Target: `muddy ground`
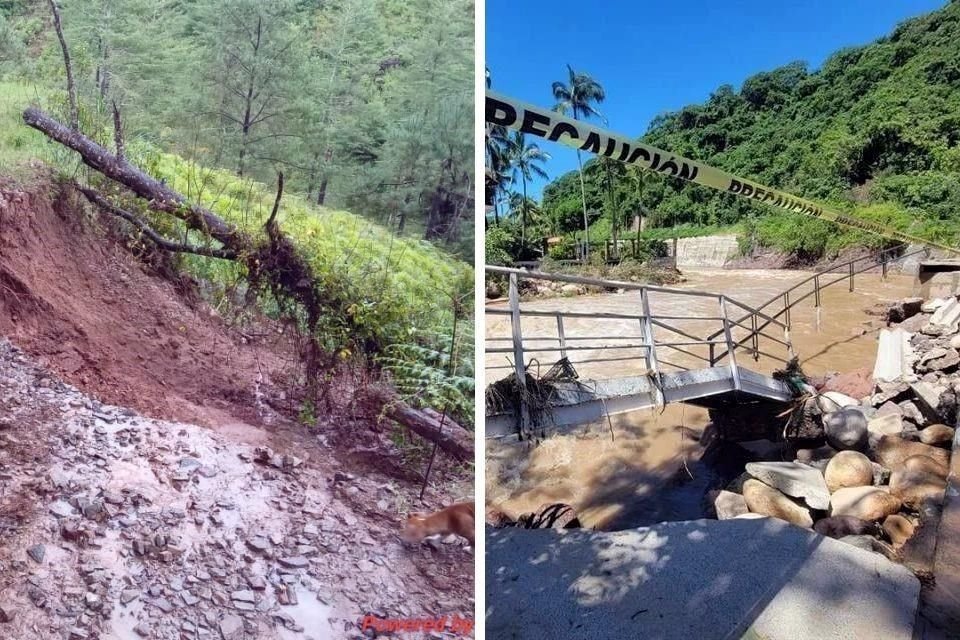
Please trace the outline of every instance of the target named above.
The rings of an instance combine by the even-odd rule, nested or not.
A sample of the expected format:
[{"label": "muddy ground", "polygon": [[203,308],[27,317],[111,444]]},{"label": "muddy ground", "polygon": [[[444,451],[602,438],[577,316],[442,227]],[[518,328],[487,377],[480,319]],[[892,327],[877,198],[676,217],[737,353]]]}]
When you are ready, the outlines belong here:
[{"label": "muddy ground", "polygon": [[394,426],[372,414],[360,397],[366,373],[343,377],[310,429],[296,422],[298,405],[289,381],[297,375],[295,341],[267,320],[235,329],[203,301],[193,285],[140,262],[112,235],[110,223],[80,209],[75,199],[49,183],[0,189],[0,638],[231,638],[235,639],[359,637],[362,617],[473,616],[473,553],[459,540],[432,540],[418,547],[404,547],[397,534],[407,511],[433,509],[473,493],[471,474],[441,459],[422,503],[417,499],[423,465],[395,443]]}]

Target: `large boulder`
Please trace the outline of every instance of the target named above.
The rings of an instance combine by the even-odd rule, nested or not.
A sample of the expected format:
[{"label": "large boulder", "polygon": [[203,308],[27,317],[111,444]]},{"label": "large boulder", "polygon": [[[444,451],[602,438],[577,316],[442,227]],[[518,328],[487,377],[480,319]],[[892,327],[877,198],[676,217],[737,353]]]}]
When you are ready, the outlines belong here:
[{"label": "large boulder", "polygon": [[897,406],[898,411],[881,414],[878,411],[878,416],[867,422],[868,436],[872,439],[877,439],[884,435],[893,435],[900,436],[903,432],[903,423],[902,414]]},{"label": "large boulder", "polygon": [[743,496],[751,512],[784,520],[798,526],[808,528],[812,526],[813,520],[808,510],[777,490],[758,480],[752,478],[745,481],[743,485]]},{"label": "large boulder", "polygon": [[838,410],[849,407],[857,407],[861,404],[858,400],[845,394],[833,391],[827,391],[817,396],[817,404],[821,411],[825,414],[838,411]]},{"label": "large boulder", "polygon": [[749,511],[746,501],[742,495],[721,489],[714,501],[714,505],[717,517],[720,520],[731,519],[748,513]]},{"label": "large boulder", "polygon": [[826,511],[829,507],[829,492],[823,476],[818,470],[806,464],[791,462],[753,462],[746,464],[746,471],[759,480],[787,495],[796,498],[802,498],[810,508]]},{"label": "large boulder", "polygon": [[882,526],[885,533],[894,545],[901,545],[913,535],[915,528],[912,522],[902,515],[898,514],[892,514],[885,519]]},{"label": "large boulder", "polygon": [[868,443],[868,427],[866,418],[862,412],[854,408],[845,408],[826,415],[824,419],[824,429],[828,443],[837,450],[866,450]]},{"label": "large boulder", "polygon": [[866,455],[855,451],[842,451],[829,460],[824,474],[826,486],[831,493],[846,487],[871,486],[874,480],[874,471],[873,464]]},{"label": "large boulder", "polygon": [[886,316],[889,323],[900,323],[920,313],[924,302],[923,298],[913,297],[901,300],[891,304],[888,308]]},{"label": "large boulder", "polygon": [[868,487],[849,487],[840,489],[831,496],[831,516],[851,516],[865,520],[875,521],[897,512],[901,506],[901,500],[897,497],[879,487],[870,486]]},{"label": "large boulder", "polygon": [[932,474],[944,480],[946,480],[949,471],[948,467],[933,459],[928,456],[922,455],[913,455],[904,460],[901,468],[905,470],[915,471],[919,471]]},{"label": "large boulder", "polygon": [[920,431],[920,442],[932,446],[950,446],[954,437],[954,429],[944,424],[935,424],[927,427]]},{"label": "large boulder", "polygon": [[901,500],[904,504],[914,508],[920,507],[927,503],[932,503],[936,504],[942,502],[947,485],[946,481],[935,474],[921,470],[899,469],[891,472],[890,483],[890,492]]},{"label": "large boulder", "polygon": [[949,466],[949,452],[943,449],[918,442],[914,442],[895,436],[887,435],[880,438],[872,448],[872,458],[891,470],[899,469],[906,459],[915,455],[927,456],[945,468]]}]

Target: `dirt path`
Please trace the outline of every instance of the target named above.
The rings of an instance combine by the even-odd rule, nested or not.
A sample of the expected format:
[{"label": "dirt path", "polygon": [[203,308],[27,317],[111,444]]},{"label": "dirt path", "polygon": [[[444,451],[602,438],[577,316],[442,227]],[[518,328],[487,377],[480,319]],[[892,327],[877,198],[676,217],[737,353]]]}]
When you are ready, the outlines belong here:
[{"label": "dirt path", "polygon": [[0,638],[85,640],[168,639],[244,640],[360,637],[364,615],[395,618],[456,615],[473,619],[473,553],[458,540],[431,541],[418,547],[405,547],[397,537],[406,512],[439,507],[474,491],[469,475],[441,460],[422,504],[418,499],[420,470],[390,439],[390,427],[357,406],[357,380],[344,380],[329,411],[320,411],[313,431],[295,422],[298,404],[287,381],[295,373],[293,348],[285,338],[245,336],[230,327],[185,284],[157,275],[115,240],[103,221],[86,216],[65,193],[46,183],[42,188],[0,188]]}]

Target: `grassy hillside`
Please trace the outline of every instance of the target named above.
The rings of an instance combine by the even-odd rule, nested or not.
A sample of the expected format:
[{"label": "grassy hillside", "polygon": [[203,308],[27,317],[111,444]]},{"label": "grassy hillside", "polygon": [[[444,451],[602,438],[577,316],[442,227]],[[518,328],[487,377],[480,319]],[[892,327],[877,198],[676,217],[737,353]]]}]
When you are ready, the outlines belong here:
[{"label": "grassy hillside", "polygon": [[[960,245],[960,2],[954,1],[940,10],[908,21],[894,28],[890,35],[868,45],[837,51],[815,72],[801,61],[747,78],[738,90],[728,85],[717,88],[707,101],[656,117],[642,139],[654,145],[843,210],[863,218],[880,221],[922,236]],[[650,211],[654,224],[746,225],[760,242],[807,257],[815,257],[852,244],[877,245],[875,237],[840,229],[825,222],[779,212],[701,187],[621,167],[615,171],[613,192],[606,185],[607,169],[594,159],[586,168],[588,206],[596,218],[620,215],[619,226],[642,207]],[[547,186],[542,205],[545,218],[567,233],[577,230],[582,221],[578,176],[572,171]],[[626,123],[610,122],[611,130],[634,128]]]},{"label": "grassy hillside", "polygon": [[[321,328],[326,349],[345,358],[352,356],[355,345],[375,345],[378,360],[393,371],[401,391],[428,396],[434,405],[451,405],[464,422],[472,421],[473,367],[472,306],[473,268],[426,241],[401,237],[366,218],[349,212],[319,207],[294,194],[286,194],[277,219],[282,230],[294,239],[295,245],[321,279],[324,297],[337,305],[328,311]],[[159,150],[141,138],[128,143],[128,159],[194,201],[208,208],[257,238],[274,203],[275,186],[239,178],[230,171],[211,169]],[[22,124],[19,115],[28,103],[41,97],[24,84],[0,83],[0,176],[25,176],[31,172],[27,165],[38,160],[55,168],[65,176],[84,180],[93,179],[75,155]],[[237,284],[243,282],[242,266],[237,263],[181,254],[177,259],[182,268],[204,282],[213,303],[230,311],[238,302]],[[465,296],[458,330],[456,375],[443,374],[453,324],[454,300]],[[153,216],[141,204],[128,199],[125,206],[136,207],[169,237],[198,239],[168,217]],[[261,300],[264,310],[276,312],[271,298]],[[94,128],[87,132],[100,139],[111,134]],[[56,108],[56,99],[40,101],[45,108]],[[348,331],[346,317],[356,329]]]}]

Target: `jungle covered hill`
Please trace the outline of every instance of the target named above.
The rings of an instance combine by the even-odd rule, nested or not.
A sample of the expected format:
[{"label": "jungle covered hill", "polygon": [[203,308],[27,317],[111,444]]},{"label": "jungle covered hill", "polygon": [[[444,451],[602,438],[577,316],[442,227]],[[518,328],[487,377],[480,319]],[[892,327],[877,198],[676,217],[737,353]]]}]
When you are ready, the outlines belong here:
[{"label": "jungle covered hill", "polygon": [[179,282],[182,275],[233,328],[249,336],[262,335],[256,319],[265,317],[297,332],[300,362],[288,362],[305,394],[291,393],[299,419],[310,426],[337,403],[335,385],[346,376],[372,373],[412,406],[442,413],[469,428],[473,419],[472,223],[473,5],[469,2],[353,0],[331,3],[226,1],[157,3],[132,0],[58,2],[60,35],[49,2],[0,2],[0,175],[14,192],[64,194],[70,214],[99,225],[106,236],[119,231],[129,249],[152,272]]},{"label": "jungle covered hill", "polygon": [[[831,206],[855,216],[949,244],[960,245],[960,3],[953,1],[939,10],[896,25],[887,36],[866,45],[837,51],[815,70],[802,60],[746,78],[738,89],[729,85],[717,87],[706,101],[656,117],[641,140],[653,145]],[[536,243],[544,236],[563,236],[565,245],[556,250],[567,251],[575,235],[583,236],[583,209],[587,208],[591,241],[637,236],[627,230],[637,214],[645,218],[644,240],[670,238],[675,230],[686,236],[734,230],[739,236],[745,253],[768,247],[811,262],[852,246],[879,247],[885,240],[796,214],[781,213],[701,186],[646,173],[618,163],[584,156],[585,208],[577,170],[560,176],[544,189],[542,203],[528,202],[524,235]],[[500,245],[517,254],[510,239],[521,235],[522,194],[519,179],[501,186],[499,219],[508,229],[517,228]],[[637,128],[634,123],[611,122],[601,125],[619,133]],[[603,100],[616,101],[616,94],[607,86]],[[544,104],[555,98],[544,86]],[[586,91],[587,104],[602,105]],[[549,173],[549,160],[537,165]],[[600,121],[581,111],[579,118]]]}]

